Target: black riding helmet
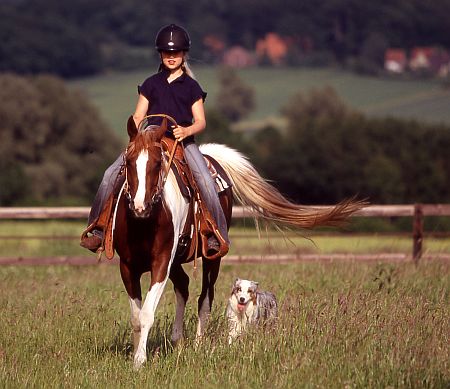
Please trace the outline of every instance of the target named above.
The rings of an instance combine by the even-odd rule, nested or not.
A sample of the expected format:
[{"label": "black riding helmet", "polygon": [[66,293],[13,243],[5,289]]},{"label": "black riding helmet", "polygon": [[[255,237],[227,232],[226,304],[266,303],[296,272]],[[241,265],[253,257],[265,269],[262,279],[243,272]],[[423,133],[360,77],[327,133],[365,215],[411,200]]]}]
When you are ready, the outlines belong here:
[{"label": "black riding helmet", "polygon": [[156,36],[155,43],[156,50],[160,51],[187,51],[190,49],[191,41],[188,32],[183,28],[174,24],[171,24],[160,29]]}]

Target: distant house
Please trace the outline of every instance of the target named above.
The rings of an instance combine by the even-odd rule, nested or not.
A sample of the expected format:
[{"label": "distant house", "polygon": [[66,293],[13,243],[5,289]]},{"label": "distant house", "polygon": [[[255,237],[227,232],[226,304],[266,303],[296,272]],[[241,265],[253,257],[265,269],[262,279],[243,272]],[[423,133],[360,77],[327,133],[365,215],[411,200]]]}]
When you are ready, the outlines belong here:
[{"label": "distant house", "polygon": [[203,37],[203,44],[211,51],[215,54],[223,52],[225,48],[225,42],[221,38],[217,36],[212,34],[209,34]]},{"label": "distant house", "polygon": [[450,55],[448,51],[444,49],[436,47],[414,47],[411,51],[409,65],[410,69],[413,71],[427,70],[434,74],[442,76],[448,75],[450,66]]},{"label": "distant house", "polygon": [[414,47],[411,51],[410,57],[409,66],[411,70],[416,71],[424,69],[431,69],[431,58],[434,52],[434,48],[430,47]]},{"label": "distant house", "polygon": [[270,62],[275,65],[279,65],[283,63],[288,52],[288,42],[277,34],[272,32],[266,34],[265,37],[257,41],[256,46],[256,55],[260,61],[265,58],[269,59]]},{"label": "distant house", "polygon": [[253,55],[247,50],[241,46],[233,46],[224,52],[223,59],[223,64],[234,68],[242,68],[251,66],[255,65],[256,62]]},{"label": "distant house", "polygon": [[447,50],[437,47],[415,47],[411,49],[408,57],[405,49],[390,48],[385,51],[385,55],[384,68],[388,71],[394,73],[402,73],[408,69],[413,72],[426,71],[432,74],[444,77],[450,74],[450,54]]},{"label": "distant house", "polygon": [[405,71],[407,64],[407,57],[406,50],[402,49],[397,49],[391,48],[386,50],[385,54],[384,65],[385,70],[394,73],[402,73]]}]

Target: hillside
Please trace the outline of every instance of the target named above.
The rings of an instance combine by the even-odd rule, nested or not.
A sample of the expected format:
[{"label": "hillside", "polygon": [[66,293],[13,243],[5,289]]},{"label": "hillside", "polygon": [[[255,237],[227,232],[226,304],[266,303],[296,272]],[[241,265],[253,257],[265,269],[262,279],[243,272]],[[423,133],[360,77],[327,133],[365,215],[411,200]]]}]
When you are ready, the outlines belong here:
[{"label": "hillside", "polygon": [[[318,69],[296,68],[254,68],[239,70],[239,75],[255,89],[257,105],[256,109],[246,121],[247,126],[254,127],[269,117],[276,118],[279,114],[279,110],[292,95],[300,91],[305,92],[312,88],[320,88],[328,85],[332,86],[349,105],[370,115],[379,116],[390,116],[422,120],[430,122],[444,122],[450,124],[450,90],[446,90],[435,80],[409,80],[383,79],[357,75],[330,68]],[[125,73],[114,73],[72,81],[70,86],[84,90],[101,112],[106,121],[120,134],[124,134],[124,124],[128,116],[133,112],[137,97],[137,87],[150,73],[145,70]],[[198,67],[194,66],[194,71],[203,88],[208,92],[207,107],[213,105],[218,91],[217,67]]]}]

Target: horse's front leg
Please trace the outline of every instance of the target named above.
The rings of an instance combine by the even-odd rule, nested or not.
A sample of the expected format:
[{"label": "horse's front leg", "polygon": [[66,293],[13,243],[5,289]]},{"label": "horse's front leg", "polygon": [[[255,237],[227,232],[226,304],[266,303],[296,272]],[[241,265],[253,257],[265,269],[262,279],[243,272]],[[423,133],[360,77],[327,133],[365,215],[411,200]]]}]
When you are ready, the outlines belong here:
[{"label": "horse's front leg", "polygon": [[146,296],[141,310],[139,315],[140,327],[140,336],[136,352],[134,356],[134,368],[139,369],[147,360],[146,348],[149,330],[150,330],[154,323],[156,309],[164,290],[168,277],[168,259],[160,267],[156,269],[152,266],[151,283],[150,288]]},{"label": "horse's front leg", "polygon": [[196,336],[196,343],[198,344],[203,336],[205,331],[211,310],[214,297],[215,285],[219,274],[221,258],[210,260],[203,258],[202,265],[203,274],[202,277],[202,290],[198,302],[198,322]]},{"label": "horse's front leg", "polygon": [[141,274],[133,273],[127,263],[121,261],[120,266],[120,271],[123,282],[129,298],[130,307],[131,315],[131,324],[133,332],[133,351],[134,355],[135,355],[139,341],[141,332],[140,317],[139,319],[141,309],[142,301],[141,293],[140,278]]},{"label": "horse's front leg", "polygon": [[184,317],[186,305],[189,295],[189,278],[182,267],[182,265],[178,263],[174,263],[171,268],[169,277],[173,283],[176,296],[176,308],[175,321],[173,327],[171,341],[176,345],[184,336],[183,331]]}]

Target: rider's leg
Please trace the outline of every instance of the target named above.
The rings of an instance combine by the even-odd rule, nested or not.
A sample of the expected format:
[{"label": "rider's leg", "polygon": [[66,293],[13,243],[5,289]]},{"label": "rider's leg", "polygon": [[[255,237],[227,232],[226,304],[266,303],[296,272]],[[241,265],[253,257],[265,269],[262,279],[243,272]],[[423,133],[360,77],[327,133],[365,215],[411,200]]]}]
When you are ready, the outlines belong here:
[{"label": "rider's leg", "polygon": [[220,233],[226,242],[229,243],[228,233],[226,219],[221,206],[216,189],[214,181],[210,173],[203,156],[196,143],[188,143],[184,148],[186,160],[194,176],[194,178],[198,186],[202,200],[205,202],[208,209],[215,220]]},{"label": "rider's leg", "polygon": [[[93,202],[88,219],[88,226],[97,220],[100,215],[107,200],[113,191],[118,185],[117,178],[123,165],[123,154],[121,154],[111,166],[106,170]],[[93,250],[99,247],[103,238],[103,231],[99,228],[95,227],[92,231],[92,235],[85,238],[81,243],[82,246]]]}]

